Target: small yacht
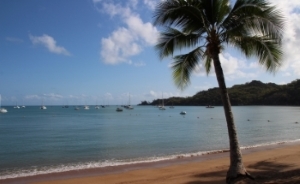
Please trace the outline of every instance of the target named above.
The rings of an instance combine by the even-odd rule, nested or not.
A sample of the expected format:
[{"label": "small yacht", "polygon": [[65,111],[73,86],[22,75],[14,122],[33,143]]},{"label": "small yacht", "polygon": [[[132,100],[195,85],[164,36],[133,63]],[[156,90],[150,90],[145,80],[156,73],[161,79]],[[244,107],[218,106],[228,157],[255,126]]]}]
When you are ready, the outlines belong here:
[{"label": "small yacht", "polygon": [[163,93],[162,95],[162,104],[163,105],[159,106],[159,110],[166,110],[166,109],[164,105]]},{"label": "small yacht", "polygon": [[42,101],[42,105],[40,107],[41,110],[46,110],[48,108],[44,105],[44,101]]},{"label": "small yacht", "polygon": [[167,109],[163,106],[160,106],[159,109],[161,110],[165,110]]},{"label": "small yacht", "polygon": [[122,112],[123,110],[123,109],[119,107],[115,110],[118,112]]},{"label": "small yacht", "polygon": [[43,105],[39,108],[42,110],[46,110],[47,108],[47,107]]},{"label": "small yacht", "polygon": [[0,97],[0,113],[7,113],[8,112],[5,108],[1,108],[1,94]]},{"label": "small yacht", "polygon": [[89,106],[85,105],[84,108],[85,110],[89,110]]},{"label": "small yacht", "polygon": [[0,113],[7,113],[8,111],[4,108],[0,108]]},{"label": "small yacht", "polygon": [[186,113],[186,111],[181,111],[180,113],[181,115],[185,115]]}]

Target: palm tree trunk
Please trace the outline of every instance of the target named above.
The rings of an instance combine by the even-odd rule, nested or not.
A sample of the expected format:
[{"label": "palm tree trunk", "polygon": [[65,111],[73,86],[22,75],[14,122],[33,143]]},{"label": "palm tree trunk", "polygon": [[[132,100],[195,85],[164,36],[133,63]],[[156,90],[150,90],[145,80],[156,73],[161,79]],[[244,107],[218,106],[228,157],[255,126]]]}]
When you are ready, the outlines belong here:
[{"label": "palm tree trunk", "polygon": [[218,54],[214,54],[213,57],[213,61],[216,75],[223,104],[224,111],[227,123],[230,147],[230,166],[228,172],[227,171],[226,183],[231,183],[235,181],[235,180],[239,178],[243,178],[245,176],[250,178],[253,179],[247,172],[243,165],[242,156],[239,145],[236,128],[235,126],[233,114],[231,109],[231,105],[225,82],[223,71],[221,65]]}]

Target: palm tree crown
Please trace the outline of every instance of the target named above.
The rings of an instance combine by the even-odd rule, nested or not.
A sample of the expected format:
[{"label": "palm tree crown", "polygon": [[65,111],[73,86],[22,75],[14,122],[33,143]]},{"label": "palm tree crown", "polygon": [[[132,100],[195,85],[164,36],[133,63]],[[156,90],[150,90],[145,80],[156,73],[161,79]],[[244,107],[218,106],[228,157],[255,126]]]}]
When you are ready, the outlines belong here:
[{"label": "palm tree crown", "polygon": [[207,74],[210,72],[213,56],[220,53],[226,44],[234,47],[238,49],[248,57],[254,55],[258,57],[259,63],[265,66],[267,70],[274,71],[281,63],[282,52],[281,45],[283,22],[283,18],[278,10],[269,4],[264,0],[237,0],[235,4],[231,8],[229,0],[167,0],[158,4],[154,16],[154,25],[163,26],[158,43],[156,47],[161,58],[173,56],[175,52],[185,49],[190,49],[188,53],[175,56],[172,67],[175,84],[182,89],[186,87],[190,81],[190,74],[200,61],[204,61],[204,64]]}]

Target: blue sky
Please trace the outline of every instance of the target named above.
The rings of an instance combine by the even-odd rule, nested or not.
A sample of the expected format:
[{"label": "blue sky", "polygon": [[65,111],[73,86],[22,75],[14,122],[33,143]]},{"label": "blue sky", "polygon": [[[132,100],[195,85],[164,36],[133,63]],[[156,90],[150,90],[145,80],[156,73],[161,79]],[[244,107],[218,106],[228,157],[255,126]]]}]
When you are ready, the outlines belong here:
[{"label": "blue sky", "polygon": [[[161,97],[163,93],[164,99],[173,96],[191,96],[199,91],[218,86],[213,71],[207,76],[201,66],[193,73],[190,86],[181,92],[173,83],[170,66],[171,60],[160,61],[154,48],[159,28],[154,27],[152,23],[153,10],[158,0],[41,0],[0,0],[0,93],[2,97],[2,105],[39,105],[43,102],[48,105],[99,104],[126,104],[131,95],[131,104],[137,104],[144,100],[150,101]],[[234,50],[228,49],[220,56],[228,87],[238,84],[242,84],[254,80],[284,84],[299,78],[300,74],[300,0],[285,1],[273,0],[271,2],[279,7],[286,17],[286,27],[284,35],[284,65],[274,74],[265,72],[263,68],[258,65],[255,58],[247,59]]]}]

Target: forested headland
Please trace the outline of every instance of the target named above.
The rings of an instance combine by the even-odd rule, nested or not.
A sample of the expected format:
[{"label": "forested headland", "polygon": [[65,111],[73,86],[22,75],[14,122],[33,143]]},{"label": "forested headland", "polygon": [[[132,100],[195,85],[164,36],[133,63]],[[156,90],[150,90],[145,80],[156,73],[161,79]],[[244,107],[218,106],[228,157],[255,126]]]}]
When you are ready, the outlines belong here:
[{"label": "forested headland", "polygon": [[[250,82],[243,84],[239,85],[235,85],[227,89],[230,97],[231,104],[235,106],[242,105],[293,105],[297,106],[300,105],[300,79],[295,80],[290,83],[282,85],[278,85],[274,83],[264,83],[260,81],[254,80]],[[171,97],[164,100],[164,106],[204,106],[210,105],[215,106],[221,106],[222,104],[221,97],[219,93],[219,89],[217,87],[202,91],[201,91],[190,97]],[[156,99],[151,102],[143,101],[138,105],[159,105],[162,103],[162,99]]]}]

